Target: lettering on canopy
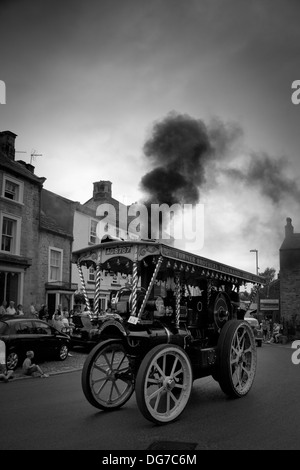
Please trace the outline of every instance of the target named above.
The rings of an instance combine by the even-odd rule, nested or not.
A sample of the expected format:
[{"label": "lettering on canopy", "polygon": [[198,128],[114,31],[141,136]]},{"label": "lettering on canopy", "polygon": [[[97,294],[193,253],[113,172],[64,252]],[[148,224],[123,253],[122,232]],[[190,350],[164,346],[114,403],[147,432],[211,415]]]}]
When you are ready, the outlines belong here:
[{"label": "lettering on canopy", "polygon": [[115,255],[119,255],[130,254],[132,249],[132,246],[119,246],[117,247],[109,247],[105,249],[105,255],[109,255],[110,256]]},{"label": "lettering on canopy", "polygon": [[177,250],[173,248],[162,246],[162,255],[180,261],[194,264],[202,268],[205,268],[220,272],[220,273],[225,274],[244,279],[250,280],[256,283],[256,277],[250,273],[245,272],[232,267],[215,262],[215,261],[200,257],[183,251]]}]

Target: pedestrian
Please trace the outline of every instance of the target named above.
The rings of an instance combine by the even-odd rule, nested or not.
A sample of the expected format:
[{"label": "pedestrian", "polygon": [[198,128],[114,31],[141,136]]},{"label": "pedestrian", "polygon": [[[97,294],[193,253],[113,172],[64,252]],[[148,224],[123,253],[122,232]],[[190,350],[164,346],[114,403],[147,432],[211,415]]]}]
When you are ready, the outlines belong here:
[{"label": "pedestrian", "polygon": [[12,378],[13,374],[13,370],[8,370],[5,364],[1,364],[0,362],[0,380],[2,380],[6,383]]},{"label": "pedestrian", "polygon": [[38,313],[34,304],[34,302],[31,302],[30,309],[29,307],[30,317],[33,318],[38,318]]},{"label": "pedestrian", "polygon": [[263,340],[265,343],[268,339],[268,321],[266,316],[262,321],[261,325],[262,329],[263,336]]},{"label": "pedestrian", "polygon": [[71,319],[70,318],[69,313],[67,307],[64,307],[62,315],[62,321],[64,325],[64,330],[62,330],[68,334],[71,334],[75,326]]},{"label": "pedestrian", "polygon": [[63,317],[61,313],[57,308],[52,318],[52,323],[54,328],[61,332],[62,330],[65,326],[63,322]]},{"label": "pedestrian", "polygon": [[10,301],[9,304],[9,305],[6,310],[6,315],[10,315],[13,316],[17,314],[15,313],[17,313],[15,308],[14,305],[15,304],[14,301]]},{"label": "pedestrian", "polygon": [[39,366],[31,362],[34,357],[34,352],[32,351],[27,351],[26,356],[26,358],[23,363],[22,370],[23,368],[23,373],[28,376],[31,376],[36,373],[39,373],[41,378],[45,378],[50,376],[46,375]]},{"label": "pedestrian", "polygon": [[44,303],[39,311],[39,318],[44,321],[48,321],[49,317],[48,309],[46,305]]},{"label": "pedestrian", "polygon": [[18,304],[17,308],[17,312],[16,314],[20,316],[24,316],[25,315],[24,312],[22,304]]},{"label": "pedestrian", "polygon": [[6,315],[7,301],[5,300],[4,299],[0,307],[0,318]]},{"label": "pedestrian", "polygon": [[273,331],[274,341],[275,343],[279,343],[279,338],[282,336],[281,331],[281,325],[278,323],[277,322],[274,326],[274,333]]}]

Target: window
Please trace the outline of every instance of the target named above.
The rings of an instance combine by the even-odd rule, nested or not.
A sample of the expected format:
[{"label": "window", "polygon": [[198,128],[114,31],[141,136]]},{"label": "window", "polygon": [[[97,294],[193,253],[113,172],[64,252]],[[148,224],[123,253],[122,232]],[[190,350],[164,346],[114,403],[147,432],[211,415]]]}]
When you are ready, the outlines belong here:
[{"label": "window", "polygon": [[91,220],[90,229],[90,235],[89,239],[90,243],[91,243],[95,244],[97,239],[97,226],[98,222],[94,220]]},{"label": "window", "polygon": [[93,266],[91,266],[88,271],[88,281],[91,282],[95,282],[96,278],[96,271]]},{"label": "window", "polygon": [[50,326],[43,324],[45,323],[39,322],[35,322],[35,334],[44,335],[51,335],[51,330]]},{"label": "window", "polygon": [[9,199],[19,203],[23,203],[23,190],[24,186],[23,182],[21,182],[7,175],[4,175],[3,188],[3,192],[2,196],[7,199]]},{"label": "window", "polygon": [[49,249],[49,282],[60,281],[62,280],[62,259],[63,251],[58,249],[50,248]]},{"label": "window", "polygon": [[1,245],[0,250],[3,252],[14,254],[19,254],[20,248],[20,235],[21,219],[1,213],[0,214],[0,225],[1,241]]},{"label": "window", "polygon": [[22,334],[20,335],[29,334],[33,334],[34,330],[33,327],[32,322],[28,321],[29,322],[20,322],[19,324],[15,325],[15,330],[17,334]]}]

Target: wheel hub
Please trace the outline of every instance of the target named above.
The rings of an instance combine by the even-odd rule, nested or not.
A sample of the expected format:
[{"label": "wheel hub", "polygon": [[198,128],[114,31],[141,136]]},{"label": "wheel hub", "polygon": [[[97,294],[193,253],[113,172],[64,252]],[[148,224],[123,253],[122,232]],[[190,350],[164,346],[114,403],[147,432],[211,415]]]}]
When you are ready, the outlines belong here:
[{"label": "wheel hub", "polygon": [[171,390],[175,387],[176,383],[174,378],[170,376],[168,377],[166,377],[164,381],[164,387],[165,389],[170,391]]},{"label": "wheel hub", "polygon": [[109,368],[107,369],[106,370],[106,375],[108,380],[115,380],[116,378],[116,376],[114,370],[113,370]]}]

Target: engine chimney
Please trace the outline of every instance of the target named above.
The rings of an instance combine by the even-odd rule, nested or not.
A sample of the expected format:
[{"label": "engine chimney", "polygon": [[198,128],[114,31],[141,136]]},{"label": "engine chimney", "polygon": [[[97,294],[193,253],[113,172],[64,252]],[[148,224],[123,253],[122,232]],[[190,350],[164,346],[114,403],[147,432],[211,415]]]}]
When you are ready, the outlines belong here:
[{"label": "engine chimney", "polygon": [[15,139],[17,135],[9,131],[3,131],[1,132],[0,133],[0,150],[9,158],[14,161],[15,159]]}]

